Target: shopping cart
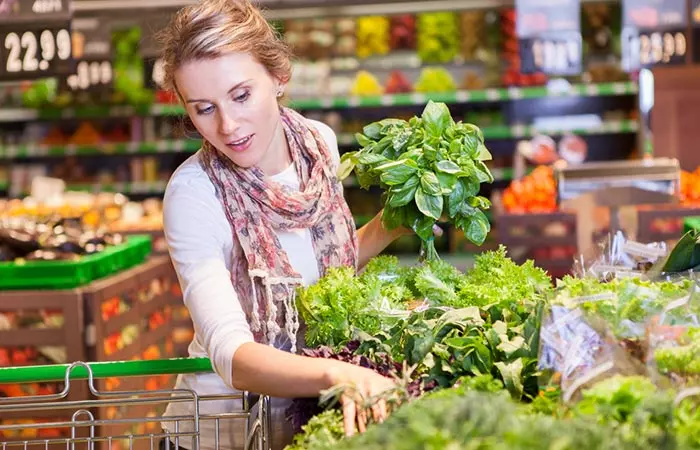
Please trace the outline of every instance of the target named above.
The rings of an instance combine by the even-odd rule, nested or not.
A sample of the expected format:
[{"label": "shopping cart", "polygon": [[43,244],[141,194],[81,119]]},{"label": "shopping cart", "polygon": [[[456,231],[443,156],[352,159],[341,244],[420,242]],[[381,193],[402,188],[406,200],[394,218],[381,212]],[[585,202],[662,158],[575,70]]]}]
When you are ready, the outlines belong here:
[{"label": "shopping cart", "polygon": [[[0,386],[12,383],[39,383],[64,382],[63,390],[54,394],[0,398],[0,450],[33,448],[74,450],[79,449],[94,450],[185,449],[189,450],[220,449],[222,440],[221,430],[236,429],[242,445],[235,447],[242,449],[269,450],[270,420],[270,398],[246,393],[228,395],[202,396],[191,390],[184,389],[138,390],[97,390],[96,380],[125,380],[124,386],[134,377],[163,376],[176,374],[212,372],[211,362],[205,358],[181,358],[175,359],[94,363],[77,362],[69,365],[56,365],[0,368]],[[152,413],[153,408],[163,408],[169,403],[188,403],[193,414],[166,417]],[[225,413],[208,413],[210,402],[225,402],[238,407]],[[36,423],[12,423],[13,416],[28,419],[42,418]],[[87,380],[86,394],[75,395],[80,382],[76,380]],[[215,435],[208,434],[205,446],[200,440],[205,429]],[[160,426],[164,422],[171,424],[166,430]]]}]

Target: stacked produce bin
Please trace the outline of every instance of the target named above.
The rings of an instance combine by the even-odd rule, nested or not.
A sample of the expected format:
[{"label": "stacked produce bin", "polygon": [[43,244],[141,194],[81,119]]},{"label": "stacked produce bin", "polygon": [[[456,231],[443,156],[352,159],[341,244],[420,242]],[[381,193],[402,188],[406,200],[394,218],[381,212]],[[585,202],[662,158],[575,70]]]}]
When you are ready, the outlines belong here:
[{"label": "stacked produce bin", "polygon": [[[192,339],[192,326],[183,303],[178,281],[169,257],[157,255],[149,257],[151,237],[134,235],[126,238],[126,243],[94,255],[81,257],[77,262],[60,261],[0,262],[0,271],[13,273],[13,277],[1,277],[5,290],[0,292],[0,319],[3,325],[0,334],[0,366],[63,364],[78,361],[93,361],[152,360],[186,355],[186,344]],[[119,390],[148,391],[170,388],[175,384],[173,375],[157,375],[143,378],[106,378],[95,384],[99,392]],[[3,396],[58,393],[64,388],[61,384],[5,385],[0,388]],[[163,412],[142,406],[101,409],[100,414],[111,420],[124,416],[137,414],[144,417],[155,417]],[[149,426],[153,428],[156,424],[112,425],[110,429],[100,430],[111,435],[122,435],[143,430],[133,428]],[[92,397],[85,383],[72,383],[68,400],[86,400]],[[30,424],[56,416],[57,412],[47,411],[44,417],[2,417],[4,425],[8,419]],[[26,438],[53,437],[57,430],[32,429],[28,425]],[[123,442],[115,441],[113,447],[119,449]],[[1,440],[14,436],[0,436]]]}]

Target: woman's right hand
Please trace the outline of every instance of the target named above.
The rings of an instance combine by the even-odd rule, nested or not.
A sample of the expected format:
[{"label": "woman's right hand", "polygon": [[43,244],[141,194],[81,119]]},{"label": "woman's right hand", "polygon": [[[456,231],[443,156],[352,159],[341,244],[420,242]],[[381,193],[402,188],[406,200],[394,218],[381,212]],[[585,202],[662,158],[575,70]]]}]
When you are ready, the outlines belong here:
[{"label": "woman's right hand", "polygon": [[[396,387],[396,383],[389,378],[380,375],[369,369],[346,363],[341,363],[330,367],[327,373],[328,381],[331,386],[346,385],[350,388],[348,393],[342,396],[341,401],[343,410],[345,435],[350,436],[354,435],[357,426],[361,433],[365,431],[367,423],[367,415],[362,404],[362,400],[378,396],[392,390]],[[383,422],[388,414],[386,399],[380,399],[372,408],[372,414],[375,422]]]}]

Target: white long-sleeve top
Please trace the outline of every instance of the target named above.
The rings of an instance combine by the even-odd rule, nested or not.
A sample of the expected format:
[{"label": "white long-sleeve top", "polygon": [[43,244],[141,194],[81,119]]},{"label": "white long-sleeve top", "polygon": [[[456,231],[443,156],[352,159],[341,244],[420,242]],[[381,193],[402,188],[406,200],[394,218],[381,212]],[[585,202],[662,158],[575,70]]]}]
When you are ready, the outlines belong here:
[{"label": "white long-sleeve top", "polygon": [[[232,383],[232,360],[236,350],[243,344],[254,340],[231,279],[233,233],[213,184],[200,165],[198,151],[183,163],[170,178],[164,197],[164,229],[169,251],[183,292],[184,301],[193,321],[195,334],[188,351],[191,357],[209,357],[216,374],[188,374],[178,376],[176,389],[192,389],[200,395],[210,395],[235,393]],[[277,233],[281,246],[286,252],[292,266],[303,278],[305,284],[313,284],[320,276],[308,228]],[[325,140],[337,163],[339,159],[335,134],[327,125],[309,119]],[[284,171],[269,178],[295,189],[299,190],[299,179],[293,164]],[[200,414],[230,412],[241,407],[237,402],[219,402],[201,406]],[[240,443],[235,429],[221,429],[220,444],[222,449],[239,447]],[[192,415],[191,403],[171,403],[164,416]],[[203,449],[214,448],[213,428],[202,422],[200,444]],[[172,424],[165,423],[165,427],[173,431]]]}]

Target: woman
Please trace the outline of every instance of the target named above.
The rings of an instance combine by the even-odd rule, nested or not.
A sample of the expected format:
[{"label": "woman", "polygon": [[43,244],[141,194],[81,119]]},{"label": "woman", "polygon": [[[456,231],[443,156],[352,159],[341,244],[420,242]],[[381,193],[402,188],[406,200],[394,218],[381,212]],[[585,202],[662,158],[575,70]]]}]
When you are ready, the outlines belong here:
[{"label": "woman", "polygon": [[[195,328],[195,337],[189,348],[190,356],[209,356],[216,374],[179,376],[176,387],[194,390],[201,395],[249,391],[273,396],[273,447],[281,448],[292,439],[282,417],[289,398],[318,396],[320,391],[342,383],[355,384],[364,395],[376,395],[394,386],[392,381],[366,369],[334,361],[302,357],[293,353],[303,344],[294,298],[296,287],[314,282],[332,266],[361,267],[403,232],[384,230],[378,216],[357,232],[335,173],[339,160],[335,135],[328,126],[305,118],[278,104],[291,75],[290,53],[256,8],[245,0],[206,0],[179,11],[163,34],[165,82],[179,97],[203,141],[202,149],[180,166],[169,181],[164,200],[164,227],[169,248]],[[241,448],[240,428],[220,431],[222,448]],[[355,429],[356,404],[344,400],[345,428],[350,435]],[[202,424],[201,447],[213,448],[213,432]],[[165,415],[191,415],[185,404],[172,403]],[[224,412],[235,404],[204,406],[200,413]],[[387,414],[383,405],[372,411],[379,421]]]}]

